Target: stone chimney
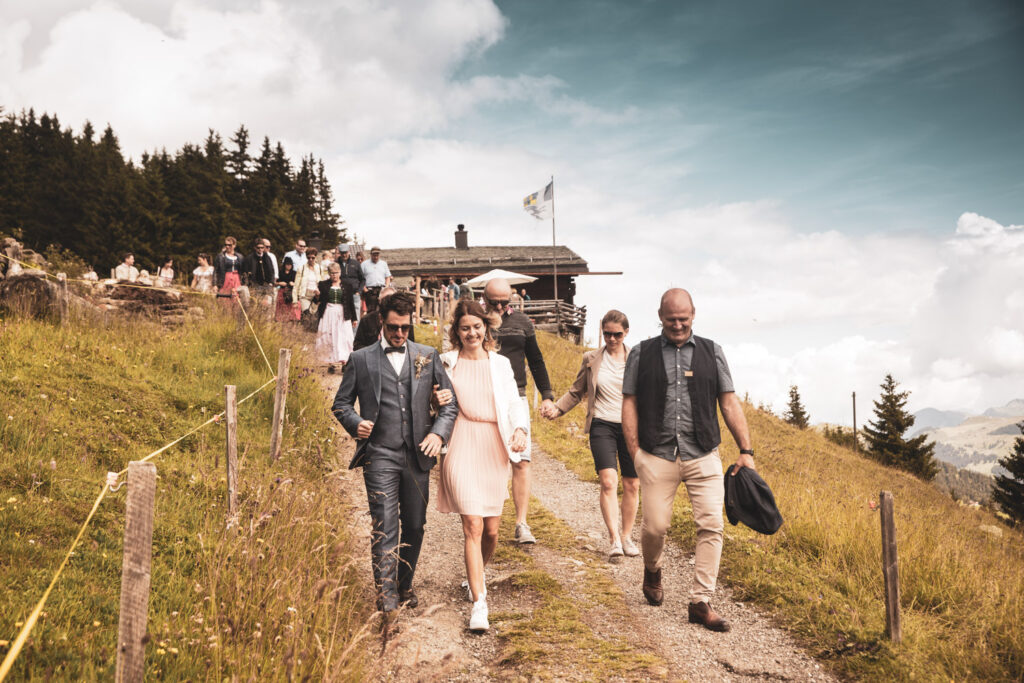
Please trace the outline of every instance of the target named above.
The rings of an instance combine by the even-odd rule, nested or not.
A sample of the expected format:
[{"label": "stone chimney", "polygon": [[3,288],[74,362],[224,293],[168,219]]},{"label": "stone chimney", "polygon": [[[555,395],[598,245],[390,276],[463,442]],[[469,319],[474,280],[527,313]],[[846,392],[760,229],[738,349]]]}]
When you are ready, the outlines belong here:
[{"label": "stone chimney", "polygon": [[468,249],[468,233],[465,229],[464,224],[458,224],[455,234],[455,249],[465,250]]}]

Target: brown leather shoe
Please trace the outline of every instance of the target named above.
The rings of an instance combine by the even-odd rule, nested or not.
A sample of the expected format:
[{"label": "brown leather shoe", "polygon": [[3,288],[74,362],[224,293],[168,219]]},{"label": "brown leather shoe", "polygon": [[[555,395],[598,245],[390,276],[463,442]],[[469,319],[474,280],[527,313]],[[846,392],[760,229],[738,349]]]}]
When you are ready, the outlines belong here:
[{"label": "brown leather shoe", "polygon": [[726,632],[730,630],[730,625],[712,609],[709,603],[701,601],[696,603],[690,603],[688,608],[689,622],[694,623],[702,624],[706,629],[718,632]]},{"label": "brown leather shoe", "polygon": [[662,574],[661,569],[654,571],[650,571],[645,568],[642,588],[644,596],[649,604],[653,606],[661,606],[664,596],[662,586]]}]

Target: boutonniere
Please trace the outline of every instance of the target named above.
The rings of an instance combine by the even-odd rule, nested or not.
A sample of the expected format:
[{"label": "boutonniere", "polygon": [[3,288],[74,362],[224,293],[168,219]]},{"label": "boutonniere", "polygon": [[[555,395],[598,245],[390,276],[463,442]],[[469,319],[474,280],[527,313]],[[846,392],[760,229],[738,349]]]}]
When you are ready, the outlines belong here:
[{"label": "boutonniere", "polygon": [[420,354],[417,355],[414,361],[415,375],[415,379],[419,379],[424,368],[431,363],[432,359],[428,356]]}]

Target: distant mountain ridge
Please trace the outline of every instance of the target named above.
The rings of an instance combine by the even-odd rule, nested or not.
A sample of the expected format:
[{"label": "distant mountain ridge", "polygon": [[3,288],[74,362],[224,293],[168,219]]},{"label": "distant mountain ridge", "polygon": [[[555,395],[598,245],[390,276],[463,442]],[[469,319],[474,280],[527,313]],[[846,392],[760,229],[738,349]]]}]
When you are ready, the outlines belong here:
[{"label": "distant mountain ridge", "polygon": [[991,476],[995,470],[1002,471],[997,461],[1009,453],[1016,438],[1021,435],[1017,423],[1024,421],[1024,399],[1013,399],[1003,406],[990,408],[978,416],[960,411],[943,411],[927,407],[914,414],[916,419],[913,435],[924,433],[936,444],[935,455],[937,459],[965,469]]}]

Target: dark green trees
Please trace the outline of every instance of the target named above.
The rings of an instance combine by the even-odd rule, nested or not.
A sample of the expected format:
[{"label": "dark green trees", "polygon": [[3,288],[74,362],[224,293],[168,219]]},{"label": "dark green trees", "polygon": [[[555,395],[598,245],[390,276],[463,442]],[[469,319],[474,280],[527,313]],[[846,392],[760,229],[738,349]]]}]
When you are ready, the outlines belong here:
[{"label": "dark green trees", "polygon": [[[1008,475],[996,475],[992,493],[992,500],[998,504],[1004,513],[1011,517],[1015,524],[1024,524],[1024,436],[1016,438],[1012,451],[999,461],[1000,466],[1007,470]],[[1024,435],[1024,421],[1017,425]]]},{"label": "dark green trees", "polygon": [[793,385],[789,391],[789,401],[786,412],[783,415],[784,421],[800,429],[806,429],[809,424],[809,418],[802,404],[797,386]]},{"label": "dark green trees", "polygon": [[876,420],[862,429],[867,443],[867,450],[869,455],[884,464],[906,470],[926,480],[931,480],[937,472],[937,467],[934,461],[934,444],[926,444],[926,435],[921,435],[907,440],[903,436],[915,421],[915,417],[904,409],[910,392],[897,392],[897,383],[889,373],[881,385],[882,393],[879,399],[874,402]]},{"label": "dark green trees", "polygon": [[190,269],[198,252],[215,252],[226,234],[236,237],[245,252],[257,236],[270,238],[277,252],[288,249],[297,237],[319,237],[332,244],[344,239],[343,222],[334,210],[332,193],[320,161],[306,156],[296,170],[281,144],[264,139],[257,158],[251,157],[252,145],[248,129],[241,125],[227,143],[213,130],[201,144],[187,144],[173,154],[163,150],[144,154],[135,161],[125,159],[115,133],[109,125],[100,133],[87,121],[79,134],[62,127],[56,116],[45,114],[38,118],[33,110],[14,115],[0,112],[0,234],[18,234],[27,247],[43,253],[51,244],[72,251],[94,267],[102,278],[118,262],[123,251],[134,251],[138,268],[153,270],[165,256],[175,258],[179,272]]}]

